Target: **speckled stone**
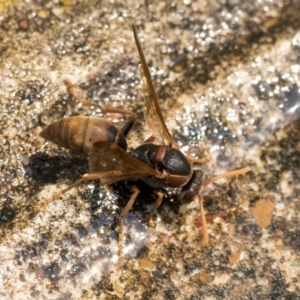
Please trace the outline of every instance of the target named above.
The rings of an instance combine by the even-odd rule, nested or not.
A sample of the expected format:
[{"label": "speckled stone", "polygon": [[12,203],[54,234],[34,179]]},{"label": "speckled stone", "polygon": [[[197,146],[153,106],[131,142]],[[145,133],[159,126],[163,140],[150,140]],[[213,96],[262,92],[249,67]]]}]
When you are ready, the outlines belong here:
[{"label": "speckled stone", "polygon": [[[300,93],[299,89],[300,53],[300,2],[296,0],[286,1],[183,1],[179,3],[168,1],[118,1],[11,1],[0,3],[0,227],[0,299],[7,299],[212,299],[300,299],[300,188]],[[79,96],[91,102],[122,107],[136,112],[139,119],[128,138],[129,148],[134,148],[152,134],[143,119],[143,96],[139,87],[138,66],[139,60],[131,29],[133,21],[137,26],[138,32],[159,98],[162,111],[168,127],[183,152],[197,156],[209,155],[211,160],[201,167],[208,177],[248,165],[252,170],[245,175],[216,182],[203,191],[208,224],[209,245],[203,248],[199,209],[197,201],[187,206],[180,206],[172,190],[155,216],[153,226],[148,226],[147,217],[155,200],[155,194],[148,186],[141,185],[142,193],[125,219],[124,230],[124,259],[118,259],[118,219],[131,194],[123,183],[104,188],[98,181],[82,184],[36,214],[35,206],[89,171],[86,157],[61,148],[39,137],[39,133],[47,125],[62,117],[81,114],[104,117],[100,109],[84,108],[69,95],[62,80],[71,79]],[[110,115],[117,126],[125,123],[125,117]]]}]

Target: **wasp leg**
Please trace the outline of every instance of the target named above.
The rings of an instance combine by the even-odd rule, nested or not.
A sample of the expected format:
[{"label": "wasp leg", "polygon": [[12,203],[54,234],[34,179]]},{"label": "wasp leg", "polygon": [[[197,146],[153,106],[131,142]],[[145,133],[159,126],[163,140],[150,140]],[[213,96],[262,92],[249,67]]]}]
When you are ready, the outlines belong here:
[{"label": "wasp leg", "polygon": [[160,207],[161,204],[163,199],[164,195],[160,190],[154,190],[154,192],[157,196],[157,198],[149,214],[149,218],[148,221],[151,226],[153,224],[153,220],[152,218],[155,211],[158,207]]},{"label": "wasp leg", "polygon": [[203,187],[204,187],[219,179],[224,178],[240,175],[248,172],[251,169],[248,167],[244,167],[246,168],[239,169],[232,171],[228,172],[215,176],[212,177],[203,183]]},{"label": "wasp leg", "polygon": [[111,175],[111,172],[105,172],[105,173],[98,174],[100,173],[90,173],[83,175],[83,177],[76,181],[75,182],[59,192],[55,193],[52,197],[43,201],[35,207],[35,211],[37,214],[40,210],[51,202],[57,200],[64,194],[70,190],[83,182],[91,180],[94,180],[103,178],[103,177]]},{"label": "wasp leg", "polygon": [[[212,177],[203,183],[203,187],[205,187],[212,183],[213,182],[219,179],[224,178],[240,175],[248,172],[250,169],[249,167],[245,167],[245,168],[240,169],[229,172],[215,176]],[[204,213],[203,202],[203,197],[200,195],[198,195],[199,204],[200,206],[201,218],[203,229],[203,235],[202,246],[203,246],[207,245],[208,241],[208,237],[207,226],[206,218]]]},{"label": "wasp leg", "polygon": [[84,106],[91,106],[100,107],[98,108],[102,109],[100,105],[89,103],[91,102],[86,101],[79,97],[75,91],[74,90],[74,86],[70,80],[66,79],[65,78],[64,83],[67,87],[67,89],[69,93],[75,100],[79,102]]},{"label": "wasp leg", "polygon": [[[186,159],[191,163],[194,164],[202,164],[207,162],[210,161],[211,158],[208,156],[206,156],[202,158],[198,159],[194,157],[187,154],[185,154]],[[172,147],[174,149],[180,150],[177,144],[173,144]]]},{"label": "wasp leg", "polygon": [[132,186],[131,189],[133,193],[130,199],[123,210],[120,215],[120,220],[118,233],[119,237],[118,244],[118,253],[119,257],[122,257],[123,255],[123,229],[124,219],[127,214],[131,208],[140,192],[140,191],[136,186]]},{"label": "wasp leg", "polygon": [[104,105],[100,105],[86,101],[79,97],[75,91],[74,90],[74,86],[70,80],[66,79],[65,78],[64,82],[67,87],[69,93],[73,98],[79,102],[84,106],[93,106],[99,108],[104,112],[109,113],[113,113],[130,115],[130,119],[126,122],[122,129],[123,134],[126,136],[133,126],[137,119],[137,115],[134,112],[120,108],[116,108]]},{"label": "wasp leg", "polygon": [[117,108],[104,105],[103,106],[97,105],[96,106],[100,108],[101,108],[101,110],[107,113],[115,113],[123,115],[125,114],[130,116],[129,120],[125,123],[121,130],[123,132],[124,136],[128,136],[127,135],[130,131],[135,123],[137,119],[137,115],[134,112],[126,110],[121,108]]},{"label": "wasp leg", "polygon": [[203,197],[200,195],[198,195],[199,204],[200,208],[201,217],[203,232],[202,245],[203,247],[207,245],[209,240],[208,237],[207,226],[206,217],[204,212],[203,203]]},{"label": "wasp leg", "polygon": [[143,143],[151,143],[155,141],[156,138],[153,134],[149,136]]}]

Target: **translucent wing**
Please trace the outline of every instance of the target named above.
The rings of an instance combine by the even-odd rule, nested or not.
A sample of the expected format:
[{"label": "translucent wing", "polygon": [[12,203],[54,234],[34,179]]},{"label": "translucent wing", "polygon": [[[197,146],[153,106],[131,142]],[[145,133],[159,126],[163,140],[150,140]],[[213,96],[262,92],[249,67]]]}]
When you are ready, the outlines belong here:
[{"label": "translucent wing", "polygon": [[133,179],[137,179],[143,177],[152,176],[163,179],[162,173],[150,167],[128,153],[114,143],[104,142],[98,142],[92,145],[89,156],[89,168],[90,174],[104,174],[100,178],[101,183],[105,184],[109,184],[120,181]]},{"label": "translucent wing", "polygon": [[148,67],[138,38],[136,29],[134,25],[132,25],[134,35],[136,44],[139,54],[141,63],[141,67],[139,68],[140,78],[141,79],[144,92],[145,104],[145,109],[146,121],[148,125],[154,133],[158,133],[162,140],[163,144],[167,146],[171,146],[174,142],[172,137],[167,128],[158,103],[158,98],[153,85]]}]

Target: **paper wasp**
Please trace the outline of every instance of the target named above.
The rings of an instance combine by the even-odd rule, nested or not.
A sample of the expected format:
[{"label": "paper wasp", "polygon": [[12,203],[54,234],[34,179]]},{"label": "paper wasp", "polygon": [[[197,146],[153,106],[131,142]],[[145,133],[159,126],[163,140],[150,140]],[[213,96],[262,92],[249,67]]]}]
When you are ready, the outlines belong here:
[{"label": "paper wasp", "polygon": [[[204,175],[202,171],[193,169],[193,163],[203,163],[203,160],[198,160],[183,154],[176,145],[166,125],[159,106],[158,98],[151,79],[149,70],[140,44],[135,26],[132,24],[133,32],[141,63],[139,73],[144,93],[146,122],[152,130],[160,136],[161,142],[157,144],[146,142],[131,151],[127,152],[126,136],[134,124],[137,118],[135,113],[121,109],[104,106],[99,106],[104,112],[127,114],[131,117],[120,130],[107,119],[83,116],[77,116],[60,119],[47,127],[41,132],[40,136],[63,147],[88,154],[89,166],[89,173],[52,197],[38,205],[38,210],[76,186],[85,181],[100,179],[101,184],[106,185],[121,181],[129,181],[133,193],[127,204],[120,215],[119,240],[119,254],[122,255],[123,220],[132,206],[140,192],[134,181],[140,179],[153,188],[157,198],[150,214],[150,219],[155,211],[161,204],[163,199],[162,188],[181,188],[177,198],[183,203],[190,203],[197,197],[199,202],[203,227],[203,246],[209,243],[203,206],[203,199],[200,193],[203,188],[219,178],[234,176],[248,172],[249,168],[243,168],[216,176],[204,181]],[[66,81],[70,93],[76,98],[72,85],[69,81]],[[80,99],[77,99],[84,104],[88,104]]]}]

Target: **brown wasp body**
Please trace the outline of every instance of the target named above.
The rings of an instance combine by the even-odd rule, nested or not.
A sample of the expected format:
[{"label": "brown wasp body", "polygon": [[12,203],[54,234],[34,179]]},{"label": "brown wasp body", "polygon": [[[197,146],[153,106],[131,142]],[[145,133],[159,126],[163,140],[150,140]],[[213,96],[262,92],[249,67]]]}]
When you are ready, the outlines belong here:
[{"label": "brown wasp body", "polygon": [[60,119],[46,127],[40,134],[40,136],[65,148],[84,153],[89,154],[93,144],[97,142],[105,141],[115,143],[126,151],[127,147],[126,138],[122,130],[120,130],[109,121],[101,118],[84,116],[73,116],[75,117],[64,118]]},{"label": "brown wasp body", "polygon": [[[105,119],[90,117],[79,116],[61,119],[50,125],[41,132],[41,136],[61,146],[89,154],[89,173],[49,199],[39,204],[38,210],[53,200],[57,199],[63,194],[72,188],[85,181],[99,179],[102,184],[109,184],[120,181],[128,181],[140,179],[153,188],[158,197],[150,213],[150,218],[163,201],[163,194],[160,189],[164,187],[181,188],[178,197],[182,203],[191,203],[197,196],[200,204],[203,228],[203,245],[207,244],[208,238],[203,207],[203,200],[200,194],[201,189],[217,179],[246,173],[250,169],[244,168],[216,176],[204,181],[203,171],[193,170],[192,163],[203,163],[203,160],[197,160],[180,152],[167,128],[159,106],[157,97],[137,34],[134,24],[133,31],[141,62],[139,70],[145,99],[145,114],[146,120],[151,129],[161,137],[160,145],[147,142],[128,153],[127,149],[126,136],[131,129],[136,120],[136,115],[131,112],[116,108],[101,106],[102,110],[112,113],[130,114],[130,118],[121,130]],[[123,210],[120,216],[119,241],[119,254],[122,255],[122,236],[123,220],[140,192],[133,183],[131,187],[133,193],[129,201]],[[70,82],[66,81],[71,94],[75,96]],[[83,100],[78,100],[84,104]]]}]

